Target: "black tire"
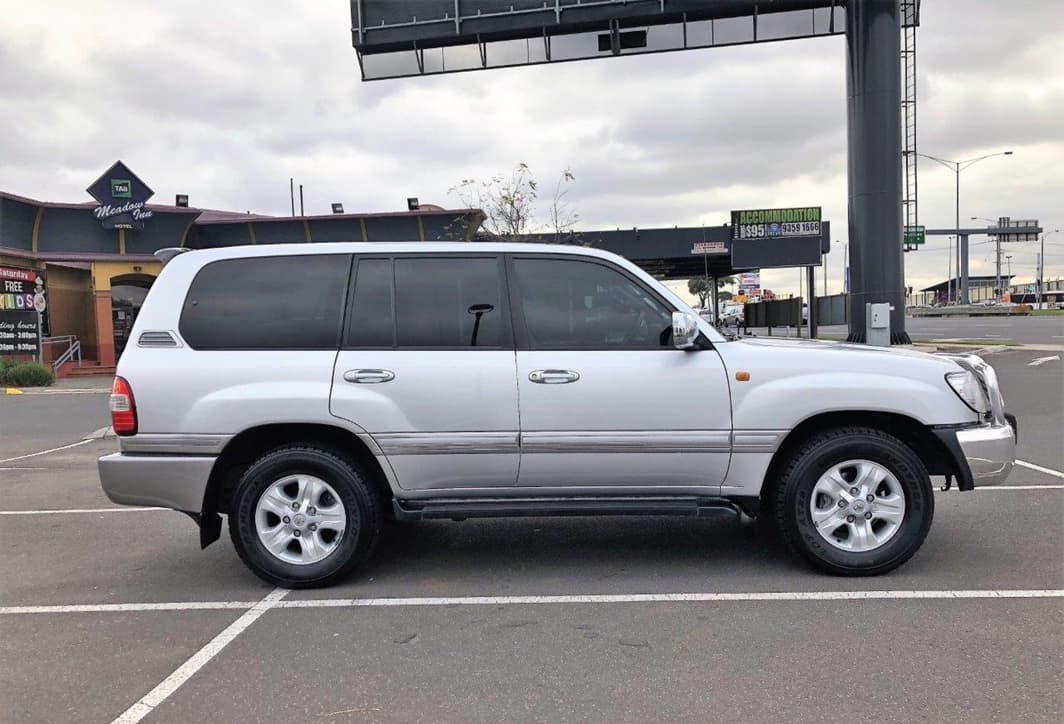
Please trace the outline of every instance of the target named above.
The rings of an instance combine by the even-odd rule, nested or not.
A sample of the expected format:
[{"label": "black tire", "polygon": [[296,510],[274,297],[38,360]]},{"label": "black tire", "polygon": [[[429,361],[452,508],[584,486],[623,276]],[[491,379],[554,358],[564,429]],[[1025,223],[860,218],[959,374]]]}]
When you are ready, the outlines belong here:
[{"label": "black tire", "polygon": [[[784,464],[771,504],[777,529],[789,547],[823,570],[837,575],[866,576],[883,574],[900,566],[915,554],[925,540],[933,519],[934,499],[930,478],[921,460],[907,445],[892,435],[876,429],[860,427],[845,427],[823,431],[804,442]],[[821,475],[835,465],[858,458],[880,464],[895,476],[904,494],[906,508],[904,517],[895,534],[878,548],[864,552],[842,551],[823,539],[814,526],[810,506],[813,489]]]},{"label": "black tire", "polygon": [[[258,576],[271,584],[292,589],[324,587],[343,579],[370,557],[379,538],[382,521],[382,507],[368,475],[356,461],[328,448],[302,444],[282,447],[269,452],[250,465],[243,473],[236,490],[229,518],[230,536],[241,559]],[[346,521],[342,539],[336,549],[322,560],[304,565],[285,562],[272,555],[261,542],[255,528],[255,510],[260,497],[272,483],[287,475],[297,473],[312,475],[326,482],[336,491],[345,509]]]}]

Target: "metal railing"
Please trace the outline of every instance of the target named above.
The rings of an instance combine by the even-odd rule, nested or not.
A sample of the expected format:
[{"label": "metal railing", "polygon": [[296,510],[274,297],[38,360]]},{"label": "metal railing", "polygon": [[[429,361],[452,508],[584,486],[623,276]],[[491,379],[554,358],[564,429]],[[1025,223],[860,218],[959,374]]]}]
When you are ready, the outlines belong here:
[{"label": "metal railing", "polygon": [[71,360],[76,360],[77,366],[82,367],[81,344],[77,337],[73,335],[65,335],[67,336],[46,337],[41,339],[42,353],[43,358],[43,346],[51,344],[65,346],[64,351],[58,355],[52,363],[53,374],[57,374],[62,365]]}]

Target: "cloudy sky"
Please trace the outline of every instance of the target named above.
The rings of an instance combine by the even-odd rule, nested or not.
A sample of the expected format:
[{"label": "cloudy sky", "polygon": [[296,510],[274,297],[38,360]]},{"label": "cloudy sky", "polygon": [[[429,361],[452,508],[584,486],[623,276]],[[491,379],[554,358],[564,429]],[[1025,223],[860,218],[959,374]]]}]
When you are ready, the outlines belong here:
[{"label": "cloudy sky", "polygon": [[[423,78],[362,83],[351,42],[348,0],[284,0],[117,3],[107,0],[0,0],[0,129],[0,190],[53,201],[86,201],[85,187],[117,157],[127,162],[168,203],[176,192],[189,193],[194,206],[283,214],[289,209],[288,178],[304,184],[308,213],[327,213],[329,201],[342,201],[348,211],[390,211],[404,208],[407,195],[443,205],[459,204],[447,191],[463,178],[487,178],[524,161],[545,185],[569,167],[575,176],[569,195],[584,228],[722,224],[730,209],[820,204],[838,239],[846,240],[844,41],[842,37]],[[1064,226],[1064,55],[1059,51],[1064,9],[1057,0],[925,0],[919,39],[919,150],[957,161],[1006,149],[1016,155],[986,160],[961,174],[961,216],[1038,218],[1048,230]],[[923,159],[920,168],[920,221],[930,227],[953,225],[954,174]],[[946,238],[932,237],[926,249],[906,256],[908,283],[919,288],[946,277]],[[1036,243],[1009,245],[1013,272],[1021,281],[1034,277]],[[993,273],[993,245],[973,238],[971,274]],[[1047,276],[1064,276],[1064,234],[1049,237]],[[798,271],[766,272],[765,286],[797,292]],[[841,288],[842,254],[833,252],[828,261],[828,291]]]}]

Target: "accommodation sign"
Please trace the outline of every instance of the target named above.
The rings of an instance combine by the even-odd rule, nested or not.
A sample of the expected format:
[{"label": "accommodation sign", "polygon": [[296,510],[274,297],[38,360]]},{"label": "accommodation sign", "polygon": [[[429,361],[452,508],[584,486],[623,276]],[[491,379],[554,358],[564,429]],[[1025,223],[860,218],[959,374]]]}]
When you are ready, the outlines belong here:
[{"label": "accommodation sign", "polygon": [[821,207],[797,207],[793,208],[746,210],[731,211],[733,239],[785,238],[790,237],[819,237],[821,233]]},{"label": "accommodation sign", "polygon": [[93,211],[94,216],[106,229],[142,229],[146,220],[152,218],[154,212],[146,206],[147,202],[155,193],[122,162],[118,161],[92,184],[86,191],[97,201],[98,205]]}]

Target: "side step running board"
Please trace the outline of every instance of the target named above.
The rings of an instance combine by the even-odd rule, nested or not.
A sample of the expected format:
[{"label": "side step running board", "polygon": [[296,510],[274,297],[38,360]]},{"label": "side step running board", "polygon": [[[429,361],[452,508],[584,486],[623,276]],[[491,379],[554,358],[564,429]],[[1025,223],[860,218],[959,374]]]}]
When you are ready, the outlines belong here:
[{"label": "side step running board", "polygon": [[735,504],[725,498],[691,497],[576,497],[572,498],[524,498],[393,500],[396,519],[403,520],[441,519],[463,520],[467,518],[553,516],[634,515],[665,515],[738,519],[740,513]]}]

